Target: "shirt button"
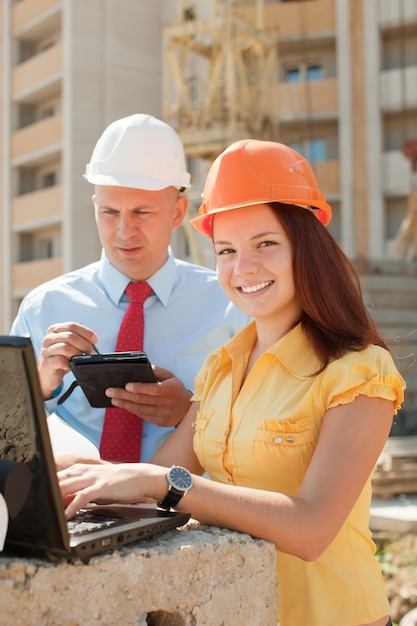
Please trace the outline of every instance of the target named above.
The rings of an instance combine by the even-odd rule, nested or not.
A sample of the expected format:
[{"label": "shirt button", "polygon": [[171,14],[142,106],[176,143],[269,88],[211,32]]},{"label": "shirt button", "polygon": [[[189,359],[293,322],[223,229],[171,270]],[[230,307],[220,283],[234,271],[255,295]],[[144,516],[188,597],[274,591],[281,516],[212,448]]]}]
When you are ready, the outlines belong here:
[{"label": "shirt button", "polygon": [[144,428],[142,431],[142,437],[146,437],[148,433],[147,432]]},{"label": "shirt button", "polygon": [[289,436],[287,438],[286,436],[286,441],[290,442],[294,442],[294,438]]},{"label": "shirt button", "polygon": [[277,435],[274,439],[274,443],[278,444],[282,443],[283,440],[282,437],[278,436]]}]

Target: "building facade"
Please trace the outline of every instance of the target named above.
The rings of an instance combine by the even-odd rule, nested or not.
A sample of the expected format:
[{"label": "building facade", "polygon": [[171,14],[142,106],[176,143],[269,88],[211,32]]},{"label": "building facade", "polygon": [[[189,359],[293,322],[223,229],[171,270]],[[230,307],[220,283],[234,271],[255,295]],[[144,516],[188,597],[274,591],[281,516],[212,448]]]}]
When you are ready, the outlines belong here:
[{"label": "building facade", "polygon": [[[1,0],[1,5],[0,170],[1,181],[0,332],[7,332],[23,295],[43,281],[97,259],[101,248],[97,235],[91,201],[92,188],[82,177],[95,143],[105,126],[116,118],[136,112],[148,112],[171,123],[183,138],[195,184],[190,194],[193,212],[198,203],[205,175],[212,158],[232,140],[253,135],[289,143],[311,160],[320,184],[333,207],[334,217],[329,228],[350,258],[384,259],[407,213],[411,164],[401,151],[406,140],[417,139],[417,3],[413,0],[181,0]],[[201,242],[185,227],[173,242],[176,253],[210,265],[209,242]]]},{"label": "building facade", "polygon": [[96,230],[91,199],[93,187],[82,178],[96,141],[107,124],[120,117],[136,112],[148,112],[158,117],[162,116],[161,95],[162,65],[161,28],[163,23],[162,2],[155,0],[1,0],[1,56],[2,78],[0,96],[0,131],[2,147],[0,161],[1,191],[0,330],[7,332],[23,296],[34,286],[48,279],[97,259],[101,249]]}]

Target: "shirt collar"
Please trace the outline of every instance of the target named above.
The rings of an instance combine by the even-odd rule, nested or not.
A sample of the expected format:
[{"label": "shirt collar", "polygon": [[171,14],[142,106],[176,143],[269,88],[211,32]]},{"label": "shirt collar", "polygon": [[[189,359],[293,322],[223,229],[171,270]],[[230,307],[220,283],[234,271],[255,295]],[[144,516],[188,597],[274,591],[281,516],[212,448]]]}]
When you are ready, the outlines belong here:
[{"label": "shirt collar", "polygon": [[[300,324],[298,324],[265,352],[262,358],[267,358],[271,359],[271,363],[275,360],[279,360],[286,369],[295,376],[299,378],[304,379],[315,373],[320,368],[320,363],[316,354]],[[251,351],[255,343],[257,335],[255,322],[253,321],[247,325],[238,333],[222,348],[220,362],[221,367],[233,358],[238,358]]]},{"label": "shirt collar", "polygon": [[[103,248],[101,257],[99,273],[103,284],[113,303],[117,306],[122,298],[130,279],[111,264],[108,259]],[[176,275],[176,264],[170,249],[168,258],[165,264],[147,280],[147,281],[152,288],[154,293],[165,307],[168,303],[171,292],[174,286]]]}]

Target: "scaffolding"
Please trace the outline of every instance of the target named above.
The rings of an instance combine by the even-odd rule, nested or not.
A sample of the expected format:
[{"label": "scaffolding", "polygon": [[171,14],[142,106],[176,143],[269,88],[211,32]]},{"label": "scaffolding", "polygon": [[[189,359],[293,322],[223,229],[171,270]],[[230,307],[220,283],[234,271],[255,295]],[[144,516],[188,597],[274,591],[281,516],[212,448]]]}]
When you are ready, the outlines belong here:
[{"label": "scaffolding", "polygon": [[277,55],[276,37],[265,29],[263,0],[214,0],[211,4],[211,15],[200,17],[194,7],[179,0],[177,12],[177,22],[166,26],[164,30],[164,119],[174,127],[182,138],[187,156],[208,159],[213,159],[232,142],[248,136],[271,139],[275,136],[276,113],[273,106],[273,90],[276,83]]},{"label": "scaffolding", "polygon": [[[178,0],[176,21],[164,26],[164,45],[163,108],[164,120],[175,128],[183,141],[186,157],[190,159],[203,160],[203,164],[195,168],[193,175],[193,188],[201,190],[210,164],[226,147],[235,141],[249,137],[260,139],[277,139],[277,108],[274,104],[277,78],[277,35],[265,27],[264,0],[211,0],[205,5],[200,1],[197,8],[184,0]],[[193,262],[205,264],[201,248],[202,242],[185,218],[183,227]],[[195,191],[190,194],[191,203],[188,219],[194,214],[200,196]]]}]

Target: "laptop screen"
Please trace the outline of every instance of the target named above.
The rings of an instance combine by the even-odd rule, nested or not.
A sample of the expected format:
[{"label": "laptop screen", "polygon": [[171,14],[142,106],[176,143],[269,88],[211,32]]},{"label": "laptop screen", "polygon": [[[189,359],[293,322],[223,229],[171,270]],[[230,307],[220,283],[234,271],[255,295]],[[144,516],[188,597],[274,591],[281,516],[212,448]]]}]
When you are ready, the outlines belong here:
[{"label": "laptop screen", "polygon": [[34,352],[30,339],[26,337],[0,335],[0,491],[4,496],[9,512],[9,526],[4,550],[52,560],[78,557],[86,561],[93,554],[155,536],[160,533],[184,525],[191,516],[187,513],[160,510],[155,507],[139,505],[135,507],[96,507],[86,512],[90,517],[87,525],[92,526],[91,511],[100,518],[87,538],[78,532],[76,537],[69,535],[62,499],[58,483]]},{"label": "laptop screen", "polygon": [[9,527],[5,547],[17,548],[26,544],[25,553],[29,550],[34,554],[41,553],[51,545],[64,549],[65,520],[57,483],[50,480],[51,472],[55,472],[49,438],[47,433],[46,416],[37,378],[37,371],[32,346],[29,339],[23,337],[1,336],[0,341],[0,481],[9,511]]}]

